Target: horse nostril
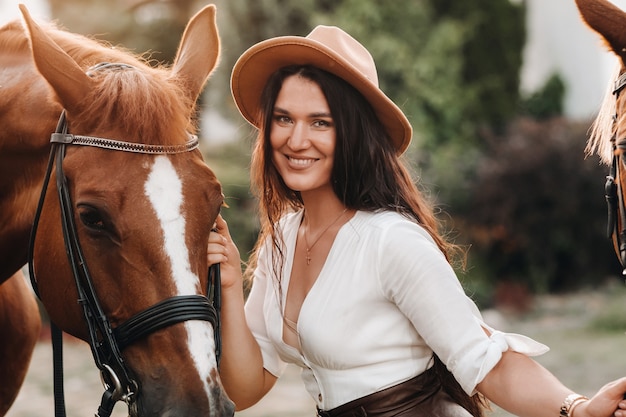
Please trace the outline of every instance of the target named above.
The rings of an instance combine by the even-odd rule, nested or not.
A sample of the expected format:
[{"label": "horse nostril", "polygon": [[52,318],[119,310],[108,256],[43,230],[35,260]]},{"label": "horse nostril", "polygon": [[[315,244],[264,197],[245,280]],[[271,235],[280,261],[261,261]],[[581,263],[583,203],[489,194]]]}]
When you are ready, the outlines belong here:
[{"label": "horse nostril", "polygon": [[219,417],[233,417],[235,412],[235,405],[233,401],[231,401],[222,388],[217,386],[212,389],[213,396],[212,401],[216,401],[211,405],[211,416],[215,415]]},{"label": "horse nostril", "polygon": [[235,410],[235,404],[230,399],[226,398],[225,397],[223,415],[225,417],[230,417],[234,416]]}]

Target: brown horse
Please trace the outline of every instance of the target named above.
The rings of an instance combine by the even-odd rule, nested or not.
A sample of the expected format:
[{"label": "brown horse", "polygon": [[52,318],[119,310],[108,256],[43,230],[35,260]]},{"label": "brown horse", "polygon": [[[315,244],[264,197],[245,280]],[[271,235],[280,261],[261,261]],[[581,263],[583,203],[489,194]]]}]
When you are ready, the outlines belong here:
[{"label": "brown horse", "polygon": [[626,85],[626,13],[606,0],[575,0],[583,19],[591,29],[601,35],[608,49],[618,57],[618,64],[614,78],[611,82],[597,117],[592,126],[591,134],[586,149],[589,154],[597,154],[603,163],[609,166],[610,170],[605,188],[609,211],[608,232],[609,237],[613,240],[614,247],[626,275],[626,210],[625,201],[626,193],[626,117],[626,92],[623,91]]},{"label": "brown horse", "polygon": [[3,335],[0,349],[2,353],[0,357],[0,379],[4,379],[0,384],[0,415],[5,415],[18,393],[19,387],[23,382],[27,372],[27,366],[30,360],[32,351],[37,340],[41,326],[39,308],[28,287],[21,271],[20,271],[0,285],[0,327]]},{"label": "brown horse", "polygon": [[[234,407],[221,388],[217,367],[214,321],[209,318],[206,250],[208,235],[223,201],[220,183],[204,162],[194,135],[195,103],[220,56],[214,6],[207,6],[191,19],[183,35],[173,66],[150,67],[144,60],[125,51],[32,20],[25,8],[21,6],[25,24],[16,21],[0,28],[0,232],[0,283],[15,274],[27,261],[30,231],[36,216],[39,220],[33,252],[33,269],[40,298],[52,321],[66,332],[91,343],[93,355],[101,370],[114,399],[127,401],[132,416],[232,416]],[[29,358],[11,375],[0,373],[0,386],[13,386],[16,392],[0,393],[0,414],[12,403]],[[15,326],[1,327],[0,358],[12,355],[11,333]],[[52,170],[49,185],[39,213],[38,204],[49,153]],[[0,314],[23,315],[31,301],[25,301]],[[28,298],[26,286],[7,290]],[[0,286],[0,301],[6,298],[5,289],[15,278]],[[32,341],[24,344],[24,350],[32,350]]]}]

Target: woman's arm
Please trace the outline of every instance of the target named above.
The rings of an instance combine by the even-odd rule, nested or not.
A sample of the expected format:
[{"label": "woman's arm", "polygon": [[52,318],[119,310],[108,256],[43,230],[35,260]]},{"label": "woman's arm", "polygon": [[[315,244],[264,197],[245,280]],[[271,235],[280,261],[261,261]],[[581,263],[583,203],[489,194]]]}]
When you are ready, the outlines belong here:
[{"label": "woman's arm", "polygon": [[[502,359],[487,375],[477,388],[486,397],[502,408],[520,417],[558,417],[563,401],[572,391],[563,385],[556,377],[535,361],[525,355],[511,351],[503,352]],[[626,417],[626,401],[622,400],[626,389],[626,378],[622,378],[604,386],[597,394],[588,401],[583,402],[575,408],[572,417]]]},{"label": "woman's arm", "polygon": [[221,323],[222,353],[220,367],[220,376],[223,385],[231,400],[234,401],[238,410],[248,408],[260,400],[273,386],[277,378],[263,368],[263,361],[260,349],[246,322],[244,310],[244,295],[242,281],[241,263],[238,249],[233,242],[228,230],[228,226],[222,217],[218,216],[216,223],[216,232],[212,232],[209,239],[208,252],[207,256],[209,265],[220,263],[222,287],[222,304]]}]

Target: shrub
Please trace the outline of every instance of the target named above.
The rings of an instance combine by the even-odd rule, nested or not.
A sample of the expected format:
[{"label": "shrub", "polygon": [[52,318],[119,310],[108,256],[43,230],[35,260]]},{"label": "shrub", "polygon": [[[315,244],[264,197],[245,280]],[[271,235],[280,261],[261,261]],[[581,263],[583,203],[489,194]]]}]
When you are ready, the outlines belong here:
[{"label": "shrub", "polygon": [[471,245],[468,260],[468,274],[469,284],[485,289],[484,281],[493,289],[498,282],[524,283],[533,292],[563,292],[578,288],[584,284],[593,285],[600,284],[621,271],[606,234],[606,210],[604,196],[604,184],[607,168],[599,165],[597,158],[583,158],[588,125],[572,123],[560,118],[538,121],[522,118],[513,123],[504,137],[491,137],[493,145],[480,161],[469,191],[470,197],[465,207],[454,207],[455,226],[464,243]]}]

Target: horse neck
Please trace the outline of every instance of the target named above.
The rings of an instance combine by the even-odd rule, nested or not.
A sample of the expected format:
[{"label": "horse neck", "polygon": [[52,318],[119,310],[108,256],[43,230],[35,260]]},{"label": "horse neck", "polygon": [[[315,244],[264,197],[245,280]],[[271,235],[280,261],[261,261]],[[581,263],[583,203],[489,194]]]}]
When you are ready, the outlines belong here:
[{"label": "horse neck", "polygon": [[44,173],[49,147],[50,134],[54,129],[61,107],[54,102],[49,88],[34,67],[26,38],[21,24],[10,24],[0,29],[0,62],[3,69],[0,73],[0,83],[2,90],[0,97],[0,174],[0,283],[17,270],[26,262],[28,239]]}]

